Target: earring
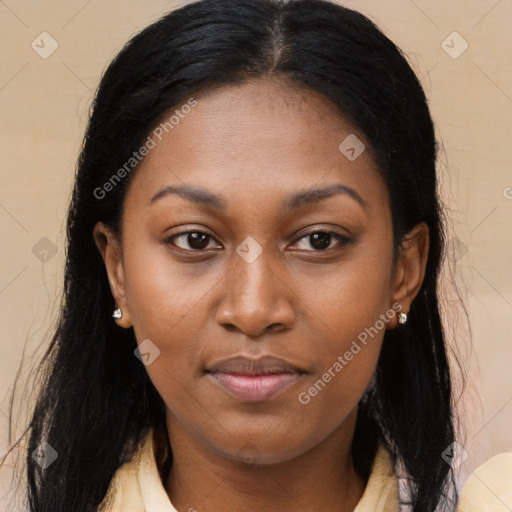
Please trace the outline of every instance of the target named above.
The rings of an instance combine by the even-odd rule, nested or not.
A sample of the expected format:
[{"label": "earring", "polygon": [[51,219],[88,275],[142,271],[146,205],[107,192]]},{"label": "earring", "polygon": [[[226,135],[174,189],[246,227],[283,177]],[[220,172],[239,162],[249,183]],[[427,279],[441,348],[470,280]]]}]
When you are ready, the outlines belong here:
[{"label": "earring", "polygon": [[407,314],[400,312],[398,322],[401,324],[405,324],[407,321]]},{"label": "earring", "polygon": [[114,320],[118,320],[122,318],[122,310],[119,308],[118,308],[113,311],[112,316]]}]

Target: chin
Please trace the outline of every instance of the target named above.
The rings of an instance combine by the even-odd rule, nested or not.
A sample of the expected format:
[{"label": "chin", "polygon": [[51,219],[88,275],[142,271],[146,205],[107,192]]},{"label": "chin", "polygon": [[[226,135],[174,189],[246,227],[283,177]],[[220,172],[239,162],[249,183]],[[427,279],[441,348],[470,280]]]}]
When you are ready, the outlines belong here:
[{"label": "chin", "polygon": [[264,440],[265,434],[253,437],[245,442],[240,437],[234,436],[241,441],[237,445],[221,446],[218,444],[213,448],[224,457],[231,460],[251,465],[269,465],[282,463],[293,459],[306,452],[313,447],[315,443],[310,446],[305,443],[300,444],[290,443],[290,438],[282,439],[276,439],[271,442],[263,443],[257,440]]}]

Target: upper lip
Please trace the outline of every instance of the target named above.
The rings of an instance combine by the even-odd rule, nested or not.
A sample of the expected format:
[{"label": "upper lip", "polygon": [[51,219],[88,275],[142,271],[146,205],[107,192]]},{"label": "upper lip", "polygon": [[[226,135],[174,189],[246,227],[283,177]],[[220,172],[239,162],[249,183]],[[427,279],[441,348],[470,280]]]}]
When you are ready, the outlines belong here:
[{"label": "upper lip", "polygon": [[244,356],[236,356],[220,360],[207,369],[208,372],[221,372],[230,374],[247,375],[264,375],[290,373],[305,373],[304,371],[286,360],[282,358],[269,355],[265,355],[258,358],[252,358]]}]

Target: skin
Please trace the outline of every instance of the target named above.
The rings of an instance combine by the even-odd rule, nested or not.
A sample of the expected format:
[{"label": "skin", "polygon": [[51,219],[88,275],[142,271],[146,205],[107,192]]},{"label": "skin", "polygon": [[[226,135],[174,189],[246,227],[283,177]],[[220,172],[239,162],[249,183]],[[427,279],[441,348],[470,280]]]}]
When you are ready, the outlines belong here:
[{"label": "skin", "polygon": [[[428,227],[421,222],[410,233],[394,269],[392,263],[392,226],[388,195],[364,135],[351,125],[322,95],[286,82],[268,78],[251,80],[242,85],[226,86],[195,96],[199,104],[152,149],[136,171],[125,198],[120,238],[99,221],[93,233],[105,263],[112,293],[123,314],[119,326],[133,328],[138,343],[150,338],[161,354],[145,369],[166,404],[167,428],[175,460],[163,483],[177,511],[199,510],[203,512],[239,511],[325,510],[352,511],[362,496],[366,482],[355,473],[350,453],[359,401],[375,370],[385,330],[399,328],[396,314],[307,405],[298,400],[299,393],[308,390],[365,329],[373,325],[397,301],[406,314],[423,281],[428,251]],[[253,358],[266,353],[279,356],[307,371],[295,385],[269,400],[249,403],[233,398],[203,373],[204,368],[222,358],[243,354]],[[282,202],[300,190],[340,183],[355,190],[366,201],[364,207],[347,194],[338,194],[286,211]],[[223,196],[227,205],[223,210],[200,205],[172,193],[149,204],[162,187],[187,184]],[[366,149],[355,161],[348,160],[337,147],[351,133],[366,144]],[[250,264],[235,251],[248,236],[257,241],[263,252]],[[353,240],[349,244],[327,237],[316,246],[310,235],[316,229],[336,232]],[[196,231],[208,234],[202,246],[184,235],[169,241],[169,236]]]}]

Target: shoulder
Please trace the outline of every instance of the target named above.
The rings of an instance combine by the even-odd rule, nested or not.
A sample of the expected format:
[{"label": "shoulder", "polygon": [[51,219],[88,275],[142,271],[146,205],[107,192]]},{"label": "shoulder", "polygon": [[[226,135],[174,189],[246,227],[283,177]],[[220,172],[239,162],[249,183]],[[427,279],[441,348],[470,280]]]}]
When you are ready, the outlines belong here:
[{"label": "shoulder", "polygon": [[505,452],[491,458],[481,465],[471,474],[463,488],[460,497],[458,512],[509,512],[512,508],[512,452]]}]

